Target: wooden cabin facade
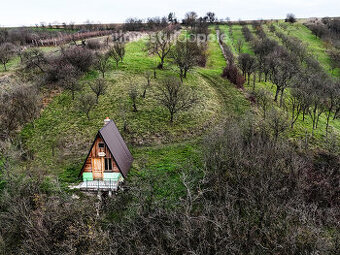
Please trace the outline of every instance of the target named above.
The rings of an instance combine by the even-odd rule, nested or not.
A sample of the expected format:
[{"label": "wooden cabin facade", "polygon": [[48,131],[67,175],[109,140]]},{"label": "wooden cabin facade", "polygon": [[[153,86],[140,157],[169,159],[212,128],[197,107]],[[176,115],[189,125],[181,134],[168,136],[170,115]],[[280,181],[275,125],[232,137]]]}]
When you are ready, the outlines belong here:
[{"label": "wooden cabin facade", "polygon": [[133,158],[115,124],[113,121],[107,118],[104,122],[105,124],[103,128],[99,130],[90,149],[80,173],[82,177],[83,181],[93,181],[97,180],[102,181],[106,181],[121,182],[126,178],[132,164]]}]

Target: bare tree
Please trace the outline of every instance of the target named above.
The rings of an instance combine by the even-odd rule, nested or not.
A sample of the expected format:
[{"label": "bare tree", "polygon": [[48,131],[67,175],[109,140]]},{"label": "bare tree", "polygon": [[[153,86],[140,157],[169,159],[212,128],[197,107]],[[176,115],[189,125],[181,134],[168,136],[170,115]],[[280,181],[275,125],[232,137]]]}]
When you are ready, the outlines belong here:
[{"label": "bare tree", "polygon": [[269,38],[265,38],[261,40],[253,40],[253,45],[254,53],[256,54],[260,71],[259,74],[258,80],[261,81],[262,74],[264,67],[266,59],[266,58],[270,53],[276,49],[277,45],[278,45],[276,41],[268,39]]},{"label": "bare tree", "polygon": [[174,118],[175,114],[179,112],[188,110],[196,104],[198,103],[198,98],[194,92],[187,89],[182,85],[181,81],[174,77],[168,77],[162,81],[158,87],[159,93],[157,98],[161,105],[162,105],[168,109],[170,117],[170,123],[173,123]]},{"label": "bare tree", "polygon": [[63,61],[65,61],[69,63],[75,67],[81,72],[85,72],[89,70],[94,61],[94,59],[92,51],[86,48],[74,46],[66,47],[68,48],[62,47],[61,50],[61,54]]},{"label": "bare tree", "polygon": [[126,103],[122,103],[122,101],[119,105],[119,115],[120,117],[123,121],[123,128],[124,132],[127,132],[128,130],[128,119],[127,117],[128,107]]},{"label": "bare tree", "polygon": [[168,55],[173,44],[172,37],[172,36],[174,32],[172,28],[169,27],[150,35],[149,41],[148,41],[147,45],[148,51],[152,54],[156,54],[160,58],[160,62],[158,66],[159,69],[163,69],[165,57]]},{"label": "bare tree", "polygon": [[81,84],[78,82],[79,70],[72,65],[70,64],[66,64],[62,66],[58,73],[58,82],[62,87],[71,92],[72,98],[73,101],[75,98],[75,94],[76,92],[81,90],[82,88]]},{"label": "bare tree", "polygon": [[295,123],[298,119],[299,116],[303,109],[303,105],[305,94],[305,92],[299,88],[291,88],[291,94],[289,98],[291,109],[291,128],[293,128]]},{"label": "bare tree", "polygon": [[330,57],[330,64],[332,73],[333,73],[335,69],[340,68],[340,52],[339,50],[333,49],[334,50],[329,50],[328,53]]},{"label": "bare tree", "polygon": [[294,14],[290,13],[288,13],[286,17],[285,22],[295,23],[296,22],[296,18]]},{"label": "bare tree", "polygon": [[147,70],[144,74],[145,79],[146,77],[146,82],[143,87],[144,90],[143,91],[142,97],[145,98],[146,96],[147,89],[150,88],[151,84],[152,72],[148,71]]},{"label": "bare tree", "polygon": [[129,97],[132,103],[133,109],[134,112],[138,112],[137,105],[138,98],[139,96],[139,88],[138,84],[134,81],[130,81],[129,93]]},{"label": "bare tree", "polygon": [[125,44],[121,42],[115,42],[113,46],[110,48],[108,52],[109,56],[114,58],[116,65],[117,68],[120,61],[121,62],[122,62],[125,54]]},{"label": "bare tree", "polygon": [[14,54],[15,50],[15,48],[14,44],[10,43],[2,43],[4,44],[0,44],[0,62],[3,66],[5,71],[7,71],[6,65],[10,60]]},{"label": "bare tree", "polygon": [[0,30],[0,44],[2,44],[8,42],[9,32],[7,28],[5,28],[1,27]]},{"label": "bare tree", "polygon": [[215,13],[211,12],[207,12],[206,16],[208,20],[212,25],[217,19],[215,15]]},{"label": "bare tree", "polygon": [[236,42],[236,48],[238,51],[238,53],[241,53],[242,49],[244,45],[244,40],[240,38],[238,38]]},{"label": "bare tree", "polygon": [[185,78],[188,71],[198,64],[198,61],[199,57],[202,53],[200,48],[196,41],[195,42],[188,40],[178,40],[175,45],[171,50],[169,56],[169,57],[172,63],[176,65],[179,69],[179,75],[182,82],[184,77]]},{"label": "bare tree", "polygon": [[89,120],[90,120],[90,113],[96,103],[96,98],[91,94],[86,94],[79,97],[79,104],[78,106],[80,111],[84,112]]},{"label": "bare tree", "polygon": [[[238,60],[238,65],[242,71],[243,74],[246,78],[248,74],[248,86],[250,83],[250,77],[253,72],[254,74],[257,69],[257,63],[256,58],[247,53],[243,53],[239,55]],[[255,76],[254,78],[254,82],[253,91],[255,88]]]},{"label": "bare tree", "polygon": [[183,24],[187,25],[188,26],[194,27],[196,22],[196,20],[198,16],[196,12],[192,11],[191,12],[187,12],[185,15],[185,18],[183,20]]},{"label": "bare tree", "polygon": [[260,90],[256,93],[256,97],[257,101],[261,108],[263,113],[263,118],[266,119],[266,115],[268,110],[268,108],[271,104],[271,93],[265,89],[258,89]]},{"label": "bare tree", "polygon": [[297,64],[297,59],[282,48],[277,47],[276,50],[271,53],[270,57],[270,68],[271,80],[276,86],[276,91],[274,100],[276,103],[280,92],[280,108],[283,103],[283,96],[285,89],[289,86],[289,82],[298,71],[299,66]]},{"label": "bare tree", "polygon": [[39,93],[35,87],[31,85],[19,84],[11,84],[11,88],[7,91],[0,93],[0,139],[5,139],[7,138],[17,131],[18,127],[28,122],[32,121],[39,115],[41,107],[41,99]]},{"label": "bare tree", "polygon": [[325,102],[324,102],[326,109],[327,107],[326,116],[326,132],[330,131],[329,130],[329,123],[331,115],[334,111],[335,113],[337,109],[340,105],[340,84],[339,80],[335,81],[330,81],[325,87]]},{"label": "bare tree", "polygon": [[33,48],[33,49],[28,50],[23,53],[23,62],[27,70],[28,69],[33,69],[38,68],[40,71],[45,72],[45,70],[44,66],[47,62],[44,54],[41,50],[37,48]]},{"label": "bare tree", "polygon": [[100,95],[104,95],[107,89],[108,85],[107,81],[106,80],[102,78],[99,78],[94,81],[90,83],[90,87],[93,92],[96,96],[96,102],[98,105],[98,100]]},{"label": "bare tree", "polygon": [[268,115],[267,122],[268,125],[271,130],[274,137],[274,141],[277,141],[280,135],[286,131],[289,126],[287,119],[287,115],[285,112],[272,108]]},{"label": "bare tree", "polygon": [[109,55],[107,54],[97,54],[94,66],[95,66],[95,69],[99,71],[102,75],[102,78],[105,78],[105,74],[109,69]]}]

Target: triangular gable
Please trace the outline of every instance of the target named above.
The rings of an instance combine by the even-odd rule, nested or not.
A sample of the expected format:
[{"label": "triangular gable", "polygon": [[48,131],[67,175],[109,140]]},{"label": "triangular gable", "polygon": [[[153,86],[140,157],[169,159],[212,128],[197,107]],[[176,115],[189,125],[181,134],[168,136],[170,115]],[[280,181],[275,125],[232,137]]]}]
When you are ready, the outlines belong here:
[{"label": "triangular gable", "polygon": [[107,125],[100,129],[95,138],[88,153],[81,170],[79,177],[83,173],[87,161],[98,137],[102,139],[109,151],[111,156],[118,168],[125,179],[130,169],[132,164],[133,158],[125,143],[118,130],[114,122],[110,121]]}]

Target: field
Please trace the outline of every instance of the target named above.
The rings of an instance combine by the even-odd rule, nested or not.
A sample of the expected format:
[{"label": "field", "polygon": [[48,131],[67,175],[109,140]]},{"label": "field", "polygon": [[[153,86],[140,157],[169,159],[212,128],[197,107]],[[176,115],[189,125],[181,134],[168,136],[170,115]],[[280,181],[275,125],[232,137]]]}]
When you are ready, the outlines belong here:
[{"label": "field", "polygon": [[156,101],[157,83],[169,75],[178,75],[171,65],[165,65],[164,70],[157,70],[157,79],[152,80],[152,86],[147,92],[146,99],[140,99],[137,104],[138,112],[133,112],[132,107],[128,94],[130,83],[135,82],[142,84],[147,83],[143,75],[145,71],[152,71],[158,62],[157,57],[149,55],[145,50],[145,39],[127,44],[124,62],[117,68],[112,60],[111,67],[104,77],[110,83],[107,93],[99,98],[99,102],[90,114],[90,120],[77,109],[77,99],[90,91],[89,82],[100,75],[95,71],[91,71],[83,76],[80,82],[84,85],[84,89],[72,100],[71,95],[66,91],[54,97],[52,101],[43,111],[39,119],[25,126],[20,135],[35,156],[32,167],[44,169],[50,174],[68,182],[77,182],[77,174],[70,174],[70,169],[78,174],[89,148],[98,129],[102,127],[104,118],[108,116],[114,120],[121,131],[123,127],[123,119],[126,119],[128,130],[122,133],[135,159],[131,176],[131,180],[135,177],[153,177],[159,185],[159,194],[168,197],[168,191],[177,194],[181,189],[179,178],[184,167],[189,165],[193,167],[202,163],[200,141],[203,136],[216,126],[225,118],[244,114],[249,107],[249,103],[240,92],[231,84],[219,76],[225,64],[222,54],[216,41],[209,43],[209,56],[206,68],[197,68],[190,72],[184,82],[184,86],[192,87],[198,94],[200,98],[199,104],[189,111],[178,115],[173,124],[169,123],[168,113]]},{"label": "field", "polygon": [[[338,78],[339,74],[337,69],[333,74],[330,70],[330,60],[328,55],[327,55],[324,43],[302,24],[298,23],[288,25],[286,29],[282,29],[275,21],[274,25],[278,30],[288,35],[293,36],[301,40],[308,45],[308,49],[321,64],[323,68],[333,76]],[[326,116],[321,114],[318,128],[314,130],[314,136],[311,138],[312,130],[312,119],[307,115],[304,121],[300,115],[292,130],[291,128],[286,135],[288,139],[292,138],[302,143],[306,139],[308,139],[312,146],[322,146],[322,144],[326,138],[326,134],[325,130],[326,126]],[[244,40],[244,45],[242,48],[241,53],[247,53],[251,55],[255,55],[249,42],[246,42],[242,33],[240,25],[232,25],[233,32],[231,37],[229,33],[229,27],[225,25],[224,26],[220,26],[222,31],[227,35],[227,39],[225,41],[230,47],[234,48],[238,39]],[[259,89],[265,89],[271,92],[274,97],[275,91],[275,85],[270,82],[259,82],[256,79],[255,91],[259,91]],[[278,37],[273,33],[269,31],[270,24],[264,25],[264,30],[269,38],[276,40],[279,44],[283,45]],[[331,128],[336,134],[340,135],[340,121],[337,119],[330,123]],[[290,117],[291,114],[290,95],[288,90],[284,100],[286,108]],[[250,86],[246,81],[245,86],[246,90],[249,94],[253,93],[253,76],[251,77]],[[252,27],[249,24],[248,26],[254,36],[257,37]],[[238,54],[235,49],[234,54],[237,58]]]}]

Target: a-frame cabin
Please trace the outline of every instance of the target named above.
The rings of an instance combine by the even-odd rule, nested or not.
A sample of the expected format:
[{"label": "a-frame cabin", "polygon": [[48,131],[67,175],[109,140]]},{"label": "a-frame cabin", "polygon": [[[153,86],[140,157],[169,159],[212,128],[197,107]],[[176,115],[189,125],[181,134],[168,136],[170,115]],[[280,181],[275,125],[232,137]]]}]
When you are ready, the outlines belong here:
[{"label": "a-frame cabin", "polygon": [[107,117],[104,121],[104,127],[99,130],[96,136],[85,161],[81,170],[80,174],[82,177],[83,181],[92,181],[96,180],[103,181],[108,181],[121,182],[126,178],[133,162],[133,158],[120,133],[114,122]]}]

